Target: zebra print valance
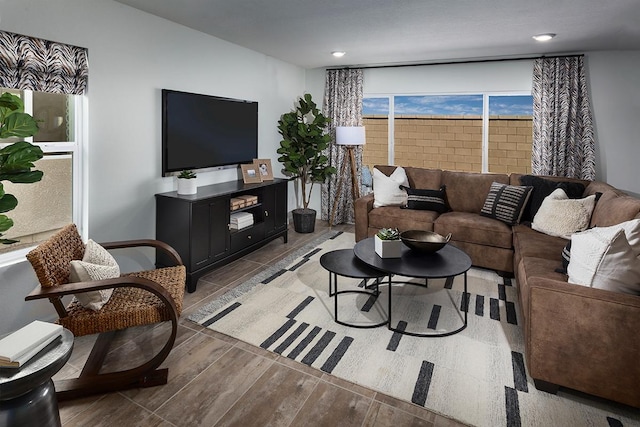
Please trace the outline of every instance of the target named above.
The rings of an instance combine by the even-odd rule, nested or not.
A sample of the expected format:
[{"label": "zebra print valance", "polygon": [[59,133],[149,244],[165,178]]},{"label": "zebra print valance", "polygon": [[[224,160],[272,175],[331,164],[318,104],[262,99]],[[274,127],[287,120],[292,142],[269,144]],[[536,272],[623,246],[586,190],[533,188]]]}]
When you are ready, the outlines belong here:
[{"label": "zebra print valance", "polygon": [[37,38],[20,35],[8,32],[0,31],[0,87],[63,94],[82,94],[86,91],[88,79],[88,70],[87,49]]}]

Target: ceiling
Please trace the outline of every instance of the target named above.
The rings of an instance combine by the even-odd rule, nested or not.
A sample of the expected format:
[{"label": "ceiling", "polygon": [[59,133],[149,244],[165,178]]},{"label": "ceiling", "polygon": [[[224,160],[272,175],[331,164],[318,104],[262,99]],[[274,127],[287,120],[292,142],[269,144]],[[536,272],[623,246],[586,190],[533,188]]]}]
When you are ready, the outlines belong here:
[{"label": "ceiling", "polygon": [[[520,57],[568,53],[580,53],[597,50],[640,50],[640,1],[634,0],[391,0],[115,0],[121,3],[296,65],[307,68],[368,65],[405,64]],[[549,32],[558,34],[552,41],[541,43],[533,40],[532,35]],[[343,58],[333,58],[331,51],[347,51]]]}]

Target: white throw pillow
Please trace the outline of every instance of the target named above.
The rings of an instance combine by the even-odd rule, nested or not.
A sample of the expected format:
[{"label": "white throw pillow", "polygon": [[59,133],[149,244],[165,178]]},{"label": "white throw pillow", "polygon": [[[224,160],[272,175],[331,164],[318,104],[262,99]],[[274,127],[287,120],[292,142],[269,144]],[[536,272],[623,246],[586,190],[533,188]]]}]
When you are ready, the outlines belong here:
[{"label": "white throw pillow", "polygon": [[376,168],[373,169],[373,175],[374,207],[391,206],[404,206],[407,202],[407,192],[399,187],[400,185],[409,186],[408,180],[404,168],[398,166],[390,176],[387,176]]},{"label": "white throw pillow", "polygon": [[567,270],[569,283],[571,283],[619,292],[640,295],[640,260],[627,240],[626,235],[623,229],[614,230],[610,227],[595,228],[581,233],[577,233],[571,237],[571,258]]},{"label": "white throw pillow", "polygon": [[[70,282],[83,282],[113,278],[120,276],[120,270],[116,261],[109,252],[93,240],[89,239],[86,244],[85,251],[82,261],[76,260],[70,262]],[[113,288],[101,290],[75,294],[76,298],[83,307],[96,311],[100,310],[108,301],[113,292]]]},{"label": "white throw pillow", "polygon": [[640,256],[640,219],[634,219],[622,223],[606,227],[593,227],[602,230],[623,230],[625,234],[627,240],[632,249],[636,255],[636,256]]},{"label": "white throw pillow", "polygon": [[581,199],[570,199],[563,189],[558,188],[544,199],[532,222],[533,229],[549,235],[569,239],[573,233],[584,230],[588,227],[589,223],[595,204],[595,194]]}]

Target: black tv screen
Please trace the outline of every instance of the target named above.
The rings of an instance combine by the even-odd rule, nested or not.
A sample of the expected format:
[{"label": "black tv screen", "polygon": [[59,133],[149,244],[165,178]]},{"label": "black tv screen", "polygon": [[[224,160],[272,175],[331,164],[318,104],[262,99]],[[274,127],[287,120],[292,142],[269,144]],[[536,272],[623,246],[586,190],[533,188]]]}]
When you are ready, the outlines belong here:
[{"label": "black tv screen", "polygon": [[258,157],[258,103],[256,102],[162,89],[162,175],[187,169],[198,169],[246,163]]}]

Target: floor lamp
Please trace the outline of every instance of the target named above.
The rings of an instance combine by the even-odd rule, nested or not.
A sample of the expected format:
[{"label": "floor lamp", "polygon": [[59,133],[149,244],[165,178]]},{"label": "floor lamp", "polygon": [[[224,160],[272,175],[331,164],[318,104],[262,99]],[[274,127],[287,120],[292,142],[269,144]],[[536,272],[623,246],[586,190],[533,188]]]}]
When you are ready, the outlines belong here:
[{"label": "floor lamp", "polygon": [[356,164],[354,151],[357,147],[366,143],[365,130],[364,126],[355,126],[353,127],[336,127],[336,145],[343,147],[346,151],[340,171],[337,190],[333,205],[330,221],[330,225],[333,225],[338,201],[343,190],[345,170],[349,162],[351,169],[351,180],[353,201],[360,197],[359,187],[358,186]]}]

